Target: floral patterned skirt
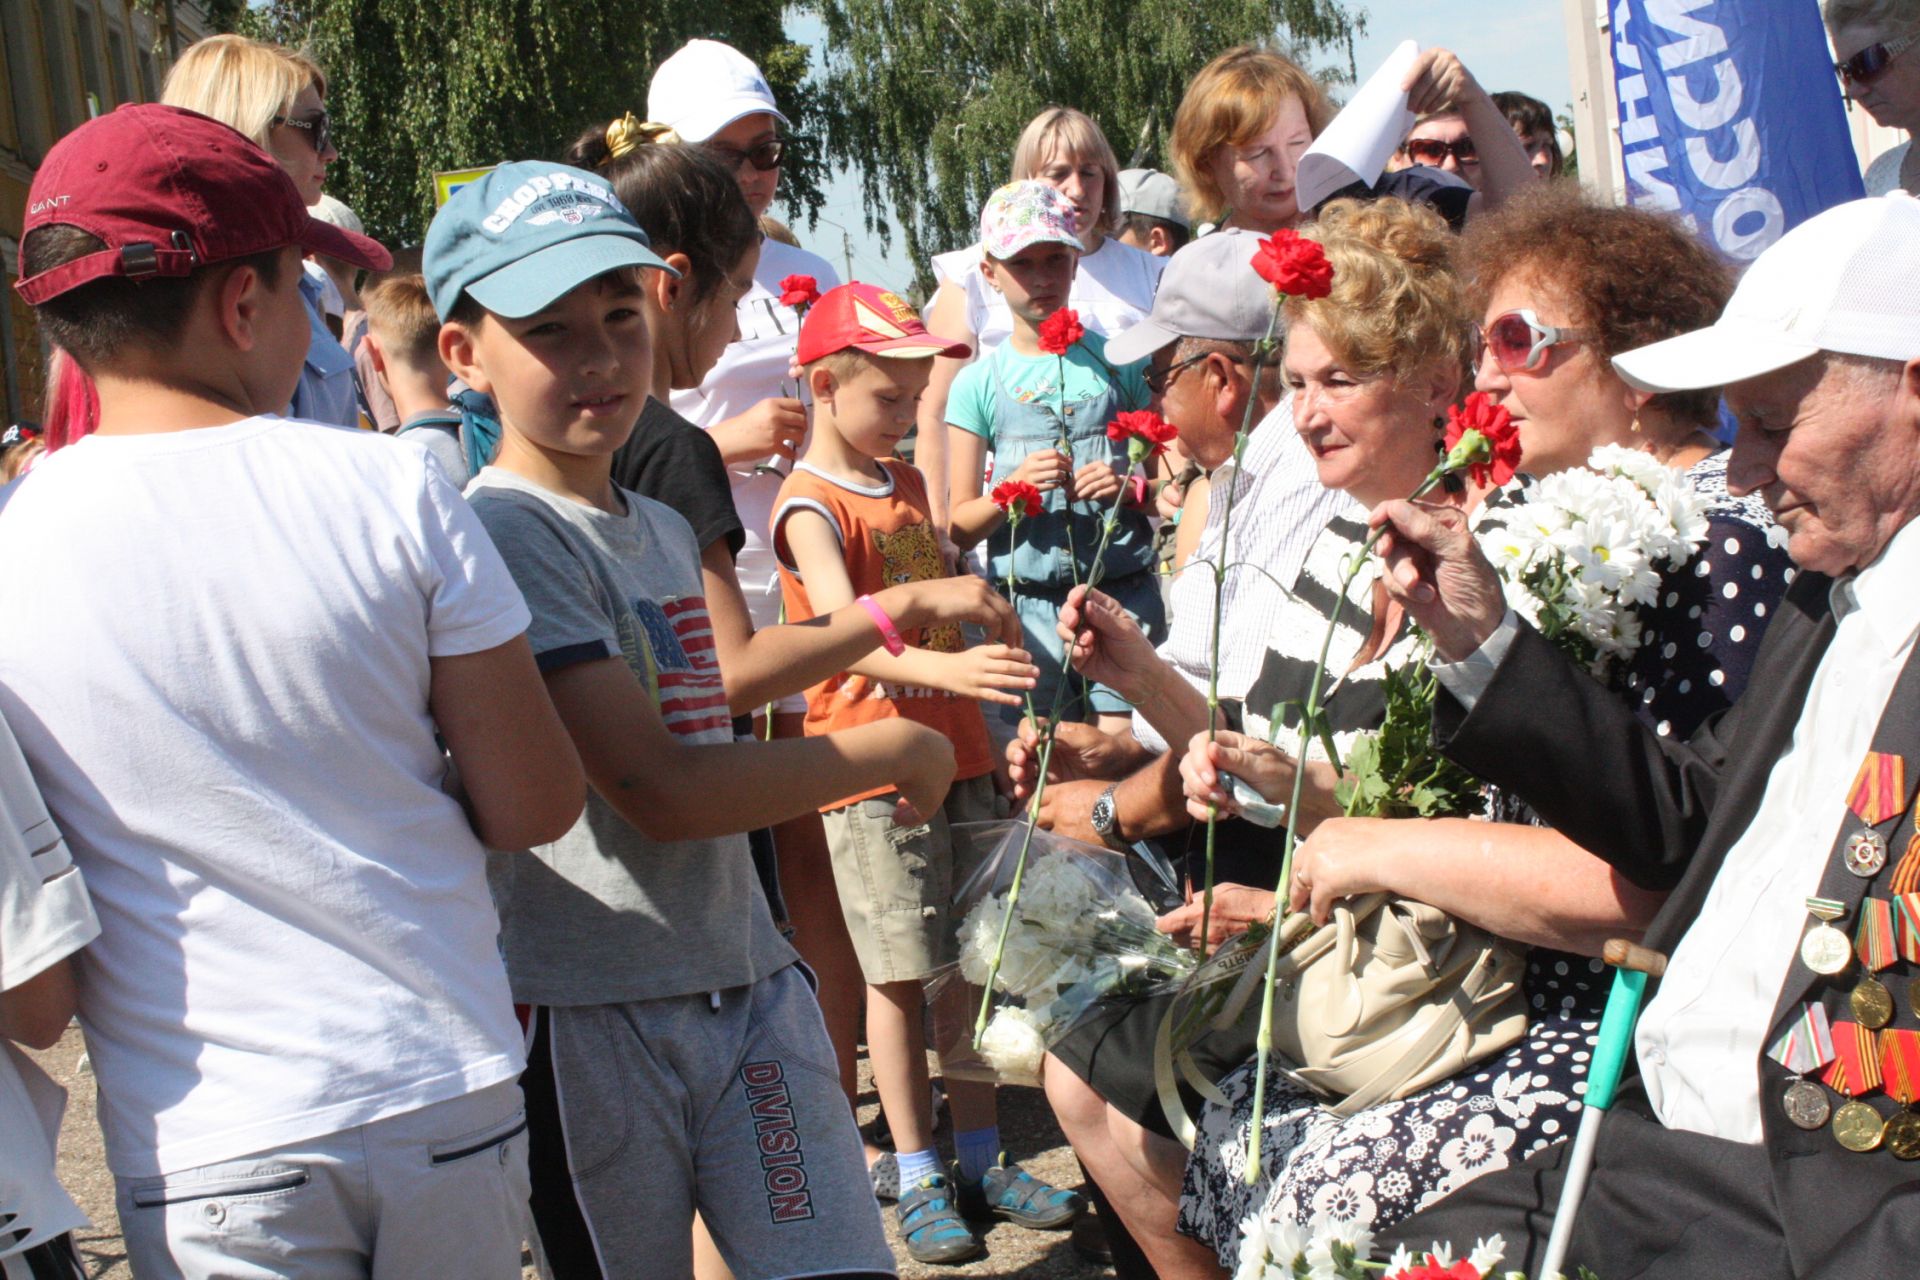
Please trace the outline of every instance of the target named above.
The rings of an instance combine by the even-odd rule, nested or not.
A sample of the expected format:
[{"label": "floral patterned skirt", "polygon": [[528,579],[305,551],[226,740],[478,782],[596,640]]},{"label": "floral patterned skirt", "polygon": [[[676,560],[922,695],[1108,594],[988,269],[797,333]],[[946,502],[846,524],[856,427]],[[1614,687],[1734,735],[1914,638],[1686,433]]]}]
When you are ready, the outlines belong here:
[{"label": "floral patterned skirt", "polygon": [[1597,1024],[1587,999],[1551,998],[1535,989],[1535,1019],[1522,1039],[1505,1053],[1422,1092],[1342,1119],[1320,1108],[1315,1096],[1273,1071],[1267,1085],[1259,1181],[1245,1183],[1255,1064],[1250,1061],[1219,1082],[1229,1105],[1208,1105],[1198,1123],[1199,1134],[1186,1174],[1178,1229],[1212,1247],[1230,1272],[1236,1265],[1240,1227],[1250,1213],[1307,1224],[1317,1213],[1352,1219],[1376,1231],[1397,1223],[1480,1175],[1509,1167],[1574,1133]]}]

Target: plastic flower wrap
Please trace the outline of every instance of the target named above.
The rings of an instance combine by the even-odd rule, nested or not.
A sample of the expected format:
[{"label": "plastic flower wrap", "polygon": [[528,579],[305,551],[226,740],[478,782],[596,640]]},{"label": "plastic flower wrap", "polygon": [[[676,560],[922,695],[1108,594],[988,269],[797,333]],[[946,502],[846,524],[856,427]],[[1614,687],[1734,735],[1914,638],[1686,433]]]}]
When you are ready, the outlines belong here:
[{"label": "plastic flower wrap", "polygon": [[1656,603],[1663,570],[1685,565],[1708,535],[1705,503],[1679,471],[1665,467],[1645,453],[1618,446],[1602,446],[1590,456],[1587,468],[1573,468],[1534,482],[1496,528],[1491,522],[1481,530],[1482,547],[1502,576],[1508,604],[1547,637],[1601,677],[1636,653],[1645,635],[1636,609]]},{"label": "plastic flower wrap", "polygon": [[[955,980],[983,988],[991,976],[995,1003],[975,1050],[967,1031],[941,1032],[943,1069],[960,1077],[1037,1085],[1040,1060],[1097,1002],[1109,995],[1147,996],[1173,987],[1196,967],[1196,957],[1155,928],[1156,909],[1135,882],[1135,869],[1170,904],[1174,891],[1165,868],[1152,868],[1140,858],[1041,831],[1032,835],[1018,895],[1012,893],[1013,874],[1029,835],[1026,822],[1006,821],[957,827],[955,839],[965,847],[992,850],[955,896],[957,962],[931,980],[930,993]],[[997,970],[992,962],[1005,934]]]}]

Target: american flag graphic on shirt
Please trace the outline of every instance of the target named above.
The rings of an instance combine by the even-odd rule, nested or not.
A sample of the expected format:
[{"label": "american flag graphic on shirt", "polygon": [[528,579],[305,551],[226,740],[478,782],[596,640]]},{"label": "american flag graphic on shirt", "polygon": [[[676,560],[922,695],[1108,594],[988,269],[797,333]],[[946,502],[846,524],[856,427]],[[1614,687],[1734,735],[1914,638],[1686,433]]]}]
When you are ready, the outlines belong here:
[{"label": "american flag graphic on shirt", "polygon": [[631,601],[633,612],[643,632],[656,678],[659,709],[664,722],[675,734],[690,735],[714,729],[730,731],[732,724],[704,597],[695,595],[658,602],[644,598]]}]

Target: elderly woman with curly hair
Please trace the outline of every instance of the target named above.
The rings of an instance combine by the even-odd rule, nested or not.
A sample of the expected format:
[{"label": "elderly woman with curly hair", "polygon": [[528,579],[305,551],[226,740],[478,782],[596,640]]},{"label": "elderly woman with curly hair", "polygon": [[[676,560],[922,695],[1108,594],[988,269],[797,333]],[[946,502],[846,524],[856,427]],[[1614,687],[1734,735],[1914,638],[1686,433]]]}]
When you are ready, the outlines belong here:
[{"label": "elderly woman with curly hair", "polygon": [[[1187,1176],[1179,1226],[1230,1264],[1249,1216],[1305,1222],[1322,1212],[1383,1229],[1466,1183],[1572,1134],[1605,988],[1599,952],[1609,937],[1637,937],[1665,895],[1662,887],[1634,885],[1512,802],[1495,797],[1496,821],[1332,818],[1317,825],[1299,849],[1289,906],[1323,920],[1341,899],[1381,891],[1441,907],[1460,919],[1531,948],[1525,982],[1531,1022],[1515,1047],[1411,1096],[1341,1117],[1275,1069],[1269,1074],[1256,1184],[1247,1185],[1253,1063],[1222,1080],[1227,1105],[1207,1107]],[[1542,188],[1471,228],[1461,248],[1469,301],[1482,323],[1476,386],[1510,411],[1520,431],[1524,469],[1539,475],[1582,466],[1600,445],[1633,446],[1682,471],[1706,505],[1709,536],[1691,561],[1664,574],[1656,602],[1639,613],[1646,640],[1608,681],[1656,733],[1683,736],[1736,698],[1791,569],[1762,502],[1726,492],[1726,453],[1712,435],[1718,395],[1698,392],[1653,396],[1630,388],[1611,370],[1612,355],[1713,322],[1730,289],[1726,268],[1701,242],[1665,216],[1587,203],[1577,190]],[[1216,746],[1197,739],[1182,768],[1192,806],[1216,798],[1221,768],[1250,781],[1264,796],[1283,796],[1291,765],[1257,740],[1222,733]],[[1273,910],[1270,890],[1224,889],[1213,918],[1221,935]]]}]

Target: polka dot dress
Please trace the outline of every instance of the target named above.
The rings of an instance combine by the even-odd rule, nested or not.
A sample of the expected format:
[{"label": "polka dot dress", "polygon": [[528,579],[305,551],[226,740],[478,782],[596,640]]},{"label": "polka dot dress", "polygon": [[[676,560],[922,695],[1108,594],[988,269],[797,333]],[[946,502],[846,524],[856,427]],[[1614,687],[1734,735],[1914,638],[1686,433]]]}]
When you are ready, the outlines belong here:
[{"label": "polka dot dress", "polygon": [[[1577,1126],[1590,1052],[1609,983],[1602,961],[1541,948],[1531,954],[1524,986],[1533,1018],[1525,1037],[1509,1051],[1420,1094],[1342,1120],[1321,1110],[1316,1097],[1275,1072],[1268,1080],[1258,1183],[1246,1186],[1254,1065],[1248,1063],[1219,1083],[1229,1103],[1206,1107],[1186,1176],[1179,1229],[1214,1248],[1229,1271],[1237,1261],[1240,1224],[1251,1211],[1304,1223],[1320,1212],[1355,1218],[1376,1230],[1397,1223],[1481,1174],[1509,1167],[1572,1133]],[[1761,634],[1792,576],[1783,541],[1758,498],[1734,499],[1726,493],[1724,452],[1691,467],[1688,478],[1709,503],[1710,537],[1692,561],[1665,576],[1657,605],[1642,613],[1647,641],[1612,683],[1657,733],[1684,736],[1731,703],[1745,683]],[[1530,821],[1523,805],[1505,796],[1494,806],[1501,821]]]}]

